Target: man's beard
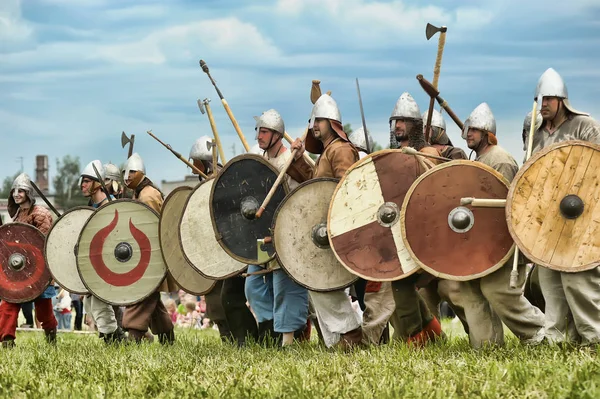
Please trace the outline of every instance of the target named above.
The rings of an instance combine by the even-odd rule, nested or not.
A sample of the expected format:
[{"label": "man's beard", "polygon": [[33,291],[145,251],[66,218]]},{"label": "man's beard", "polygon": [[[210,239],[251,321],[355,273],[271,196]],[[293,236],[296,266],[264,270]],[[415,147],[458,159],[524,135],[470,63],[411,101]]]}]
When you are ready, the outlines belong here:
[{"label": "man's beard", "polygon": [[408,135],[406,132],[402,132],[396,131],[395,133],[395,137],[397,141],[398,142],[407,141],[408,139]]}]

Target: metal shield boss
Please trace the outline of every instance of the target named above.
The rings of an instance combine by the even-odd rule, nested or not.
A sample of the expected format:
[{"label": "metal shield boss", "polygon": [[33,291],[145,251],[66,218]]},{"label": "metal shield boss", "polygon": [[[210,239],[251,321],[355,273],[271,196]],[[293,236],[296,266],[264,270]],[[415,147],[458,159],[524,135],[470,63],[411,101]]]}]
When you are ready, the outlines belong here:
[{"label": "metal shield boss", "polygon": [[127,199],[110,202],[102,206],[88,219],[79,236],[77,255],[77,266],[81,279],[90,293],[108,303],[115,305],[128,305],[136,303],[144,299],[154,292],[165,278],[167,270],[161,252],[159,238],[159,215],[145,204]]},{"label": "metal shield boss", "polygon": [[30,301],[41,295],[51,282],[52,277],[46,265],[43,252],[45,237],[38,229],[30,225],[21,223],[11,223],[0,226],[0,299],[12,303],[22,303]]},{"label": "metal shield boss", "polygon": [[403,279],[420,269],[407,252],[401,235],[400,212],[405,196],[411,185],[424,171],[415,156],[404,154],[399,150],[382,150],[368,156],[352,166],[341,180],[333,196],[328,215],[328,233],[332,248],[340,262],[351,272],[365,279],[373,281],[390,281]]},{"label": "metal shield boss", "polygon": [[77,207],[71,209],[63,214],[54,224],[48,233],[45,245],[45,256],[46,262],[54,280],[62,287],[69,292],[82,295],[89,293],[78,273],[75,250],[82,228],[90,217],[95,211],[92,207]]},{"label": "metal shield boss", "polygon": [[317,178],[302,184],[292,191],[281,203],[276,212],[273,227],[273,239],[279,264],[297,283],[313,291],[330,291],[345,288],[357,280],[357,276],[349,272],[337,259],[331,248],[327,232],[327,215],[332,196],[338,183],[338,179],[326,178]]},{"label": "metal shield boss", "polygon": [[192,191],[191,187],[184,186],[176,188],[168,195],[163,204],[159,224],[159,235],[162,255],[169,273],[180,287],[185,291],[191,294],[198,295],[203,295],[209,292],[217,282],[211,279],[207,279],[196,271],[187,261],[184,257],[178,234],[178,229],[184,209],[185,204]]},{"label": "metal shield boss", "polygon": [[210,215],[210,195],[215,179],[210,179],[202,182],[194,188],[186,201],[181,219],[178,228],[178,235],[184,258],[197,272],[208,279],[221,280],[239,274],[247,267],[247,263],[242,263],[232,258],[217,242]]},{"label": "metal shield boss", "polygon": [[[256,218],[255,215],[280,173],[262,157],[252,154],[245,154],[236,157],[229,161],[215,179],[210,196],[210,214],[218,244],[233,258],[246,264],[260,264],[258,257],[257,240],[272,236],[271,227],[275,211],[289,190],[284,180],[277,190],[260,218]],[[275,257],[274,247],[272,243],[264,245],[263,250],[267,251],[270,260]]]},{"label": "metal shield boss", "polygon": [[495,271],[510,259],[514,249],[514,243],[508,231],[503,208],[487,208],[464,206],[460,205],[461,198],[466,197],[493,199],[505,199],[508,192],[508,184],[501,174],[483,163],[463,160],[457,160],[442,164],[421,175],[411,187],[403,201],[401,218],[402,236],[407,250],[418,265],[432,275],[448,280],[465,281],[482,277]]},{"label": "metal shield boss", "polygon": [[551,269],[564,272],[578,272],[592,269],[600,265],[600,247],[598,243],[600,219],[600,188],[598,184],[600,177],[600,146],[580,141],[566,141],[548,147],[540,151],[527,161],[515,177],[510,187],[507,200],[506,217],[510,233],[518,247],[532,262]]}]

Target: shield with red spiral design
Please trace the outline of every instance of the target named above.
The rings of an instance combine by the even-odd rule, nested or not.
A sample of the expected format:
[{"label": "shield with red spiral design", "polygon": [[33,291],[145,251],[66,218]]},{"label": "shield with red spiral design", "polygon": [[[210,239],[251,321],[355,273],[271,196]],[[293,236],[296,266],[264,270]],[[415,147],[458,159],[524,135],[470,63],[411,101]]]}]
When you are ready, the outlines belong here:
[{"label": "shield with red spiral design", "polygon": [[83,283],[90,292],[107,303],[115,305],[128,305],[140,302],[156,290],[167,275],[159,241],[159,217],[157,213],[142,203],[126,199],[109,202],[97,210],[88,220],[80,233],[77,249],[77,268]]}]

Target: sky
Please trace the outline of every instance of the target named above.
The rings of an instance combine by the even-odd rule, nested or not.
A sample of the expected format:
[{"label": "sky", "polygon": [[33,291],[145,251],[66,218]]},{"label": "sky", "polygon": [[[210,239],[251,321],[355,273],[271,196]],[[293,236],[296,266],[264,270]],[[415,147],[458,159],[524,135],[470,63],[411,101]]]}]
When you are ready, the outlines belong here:
[{"label": "sky", "polygon": [[[498,142],[520,162],[523,157],[521,134],[524,115],[530,111],[538,78],[549,66],[560,72],[569,89],[569,99],[576,108],[600,117],[600,67],[600,2],[596,0],[462,1],[304,0],[201,0],[0,0],[0,179],[19,171],[22,156],[24,171],[33,176],[36,154],[49,156],[50,178],[54,177],[57,159],[67,155],[79,156],[83,167],[94,159],[121,164],[128,152],[120,146],[121,131],[135,135],[135,150],[144,158],[148,177],[156,182],[181,179],[190,170],[146,133],[148,129],[186,156],[196,138],[212,134],[207,116],[198,110],[196,100],[208,97],[228,159],[244,150],[208,76],[199,68],[199,60],[204,59],[251,146],[255,141],[253,117],[272,107],[281,113],[290,136],[299,137],[311,113],[310,91],[312,79],[321,80],[322,92],[331,91],[340,108],[343,122],[358,128],[362,123],[354,78],[359,78],[367,126],[376,141],[386,147],[389,141],[388,119],[399,95],[408,90],[425,112],[429,100],[414,77],[419,73],[432,80],[439,36],[426,41],[426,23],[448,27],[439,83],[439,91],[463,122],[479,103],[487,101],[496,117]],[[455,145],[466,148],[456,125],[446,117],[449,135]]]}]

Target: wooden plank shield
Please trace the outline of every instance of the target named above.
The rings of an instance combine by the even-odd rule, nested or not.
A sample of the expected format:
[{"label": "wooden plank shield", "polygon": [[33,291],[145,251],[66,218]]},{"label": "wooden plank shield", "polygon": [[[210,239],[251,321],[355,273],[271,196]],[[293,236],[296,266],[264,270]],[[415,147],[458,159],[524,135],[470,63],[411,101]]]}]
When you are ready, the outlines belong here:
[{"label": "wooden plank shield", "polygon": [[220,280],[237,275],[247,268],[247,264],[237,261],[228,254],[217,241],[210,215],[210,195],[215,179],[208,179],[195,187],[185,203],[182,217],[178,227],[178,236],[184,257],[193,268],[204,277],[216,280]]},{"label": "wooden plank shield", "polygon": [[178,229],[186,202],[192,192],[192,188],[186,186],[177,188],[168,195],[163,204],[159,225],[159,235],[161,248],[164,261],[170,274],[180,287],[187,292],[196,295],[204,295],[211,291],[217,281],[206,278],[196,271],[184,257],[178,234]]},{"label": "wooden plank shield", "polygon": [[53,225],[48,233],[46,239],[44,252],[47,265],[56,283],[57,283],[68,292],[83,295],[88,294],[88,291],[82,281],[77,270],[77,263],[75,253],[75,248],[81,231],[84,225],[95,210],[91,207],[75,207],[64,213]]},{"label": "wooden plank shield", "polygon": [[600,185],[600,146],[580,141],[565,141],[541,150],[528,160],[515,177],[511,185],[507,200],[506,217],[510,233],[520,250],[535,263],[554,270],[566,272],[578,272],[592,269],[600,265]]},{"label": "wooden plank shield", "polygon": [[508,183],[501,174],[483,163],[463,160],[456,160],[439,165],[420,176],[410,188],[403,202],[401,217],[402,238],[410,255],[420,267],[435,276],[450,280],[466,281],[482,277],[495,271],[509,260],[514,250],[514,243],[509,233],[502,208],[477,208],[460,206],[461,197],[470,197],[492,199],[505,199],[508,192]]},{"label": "wooden plank shield", "polygon": [[21,223],[10,223],[0,226],[0,299],[12,303],[22,303],[30,301],[41,295],[51,282],[52,277],[45,261],[43,253],[45,236],[38,229],[30,225]]},{"label": "wooden plank shield", "polygon": [[420,269],[407,251],[401,236],[400,211],[405,196],[411,185],[424,171],[415,156],[404,154],[399,150],[382,150],[365,157],[349,169],[338,185],[332,199],[328,215],[328,233],[332,248],[340,262],[352,273],[371,281],[390,281],[403,279]]},{"label": "wooden plank shield", "polygon": [[[255,214],[266,197],[278,176],[279,172],[262,157],[254,154],[245,154],[236,157],[229,161],[215,179],[210,196],[210,214],[217,240],[224,250],[232,257],[240,262],[248,264],[259,264],[257,245],[257,240],[272,236],[270,230],[273,220],[275,211],[289,190],[284,180],[277,190],[260,218],[256,218]],[[264,248],[269,255],[269,261],[275,257],[275,251],[272,244],[266,244]]]},{"label": "wooden plank shield", "polygon": [[101,207],[88,219],[79,236],[77,256],[77,266],[81,279],[89,292],[106,302],[115,305],[130,305],[143,300],[157,289],[166,276],[167,270],[161,252],[159,238],[159,215],[145,204],[130,199],[123,199],[107,203]]},{"label": "wooden plank shield", "polygon": [[291,192],[281,203],[276,211],[273,228],[273,239],[277,258],[282,268],[299,284],[313,291],[331,291],[347,287],[357,280],[357,276],[349,272],[337,259],[330,246],[326,227],[329,204],[338,182],[335,178],[317,178],[304,183]]}]

